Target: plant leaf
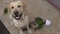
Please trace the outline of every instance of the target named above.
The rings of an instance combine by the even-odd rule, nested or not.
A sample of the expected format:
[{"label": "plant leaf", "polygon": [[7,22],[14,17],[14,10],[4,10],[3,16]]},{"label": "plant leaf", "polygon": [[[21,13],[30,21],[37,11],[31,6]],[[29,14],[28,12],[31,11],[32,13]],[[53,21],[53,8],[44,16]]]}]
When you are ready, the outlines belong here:
[{"label": "plant leaf", "polygon": [[8,13],[8,9],[6,7],[4,10],[4,14],[7,14]]},{"label": "plant leaf", "polygon": [[38,24],[38,29],[41,29],[43,27],[44,23],[42,18],[36,17],[35,20],[39,25]]}]

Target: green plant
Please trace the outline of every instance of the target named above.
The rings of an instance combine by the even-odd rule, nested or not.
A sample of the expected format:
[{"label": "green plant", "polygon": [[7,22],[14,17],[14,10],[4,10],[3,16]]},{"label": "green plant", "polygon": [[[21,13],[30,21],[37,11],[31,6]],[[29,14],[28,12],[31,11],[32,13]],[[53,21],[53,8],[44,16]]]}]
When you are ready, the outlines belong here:
[{"label": "green plant", "polygon": [[41,29],[45,23],[44,22],[42,18],[36,17],[35,20],[38,24],[38,29]]},{"label": "green plant", "polygon": [[8,13],[8,9],[6,8],[4,8],[4,14],[7,14]]}]

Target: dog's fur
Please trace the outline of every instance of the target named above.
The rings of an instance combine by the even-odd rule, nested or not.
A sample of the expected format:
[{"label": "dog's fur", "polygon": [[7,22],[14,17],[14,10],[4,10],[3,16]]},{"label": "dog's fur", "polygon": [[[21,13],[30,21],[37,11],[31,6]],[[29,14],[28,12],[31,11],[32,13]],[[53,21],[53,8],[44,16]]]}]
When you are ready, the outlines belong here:
[{"label": "dog's fur", "polygon": [[[20,1],[12,1],[14,2],[10,2],[8,6],[8,11],[9,9],[8,14],[8,15],[12,25],[16,27],[20,30],[20,34],[23,34],[23,30],[22,29],[23,27],[27,27],[27,30],[29,33],[30,34],[32,33],[31,29],[29,27],[29,21],[28,16],[25,12],[25,10],[26,4]],[[16,13],[17,11],[18,13],[19,14]],[[16,15],[17,15],[17,16],[16,17]]]}]

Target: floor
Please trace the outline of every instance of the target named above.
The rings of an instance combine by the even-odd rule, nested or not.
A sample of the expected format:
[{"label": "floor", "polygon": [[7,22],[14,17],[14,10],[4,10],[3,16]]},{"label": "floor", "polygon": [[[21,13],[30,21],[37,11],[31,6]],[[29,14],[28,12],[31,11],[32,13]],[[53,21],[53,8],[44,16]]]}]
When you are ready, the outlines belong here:
[{"label": "floor", "polygon": [[[49,3],[47,2],[47,0],[21,0],[27,3],[27,6],[26,9],[28,12],[30,18],[30,21],[33,21],[35,17],[40,17],[43,18],[45,20],[45,19],[48,19],[51,20],[52,24],[50,26],[45,26],[42,29],[36,31],[36,32],[33,32],[33,34],[60,34],[60,11],[56,9],[56,8]],[[19,34],[19,30],[16,28],[15,27],[11,26],[11,24],[9,23],[9,20],[7,19],[7,15],[5,15],[3,14],[3,10],[6,5],[6,1],[7,3],[12,0],[0,0],[0,19],[3,21],[4,24],[11,33],[11,34]],[[31,16],[33,16],[31,17]],[[34,17],[32,18],[32,17]]]}]

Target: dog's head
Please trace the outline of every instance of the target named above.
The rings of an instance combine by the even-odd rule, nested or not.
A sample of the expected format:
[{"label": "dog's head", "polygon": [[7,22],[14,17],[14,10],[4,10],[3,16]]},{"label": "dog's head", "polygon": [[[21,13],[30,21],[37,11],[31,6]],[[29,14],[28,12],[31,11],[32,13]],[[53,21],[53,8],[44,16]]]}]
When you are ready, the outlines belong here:
[{"label": "dog's head", "polygon": [[10,2],[9,5],[9,9],[8,7],[9,11],[8,10],[9,13],[14,19],[19,20],[21,17],[23,12],[24,12],[26,5],[26,4],[20,1],[13,1],[15,2]]}]

